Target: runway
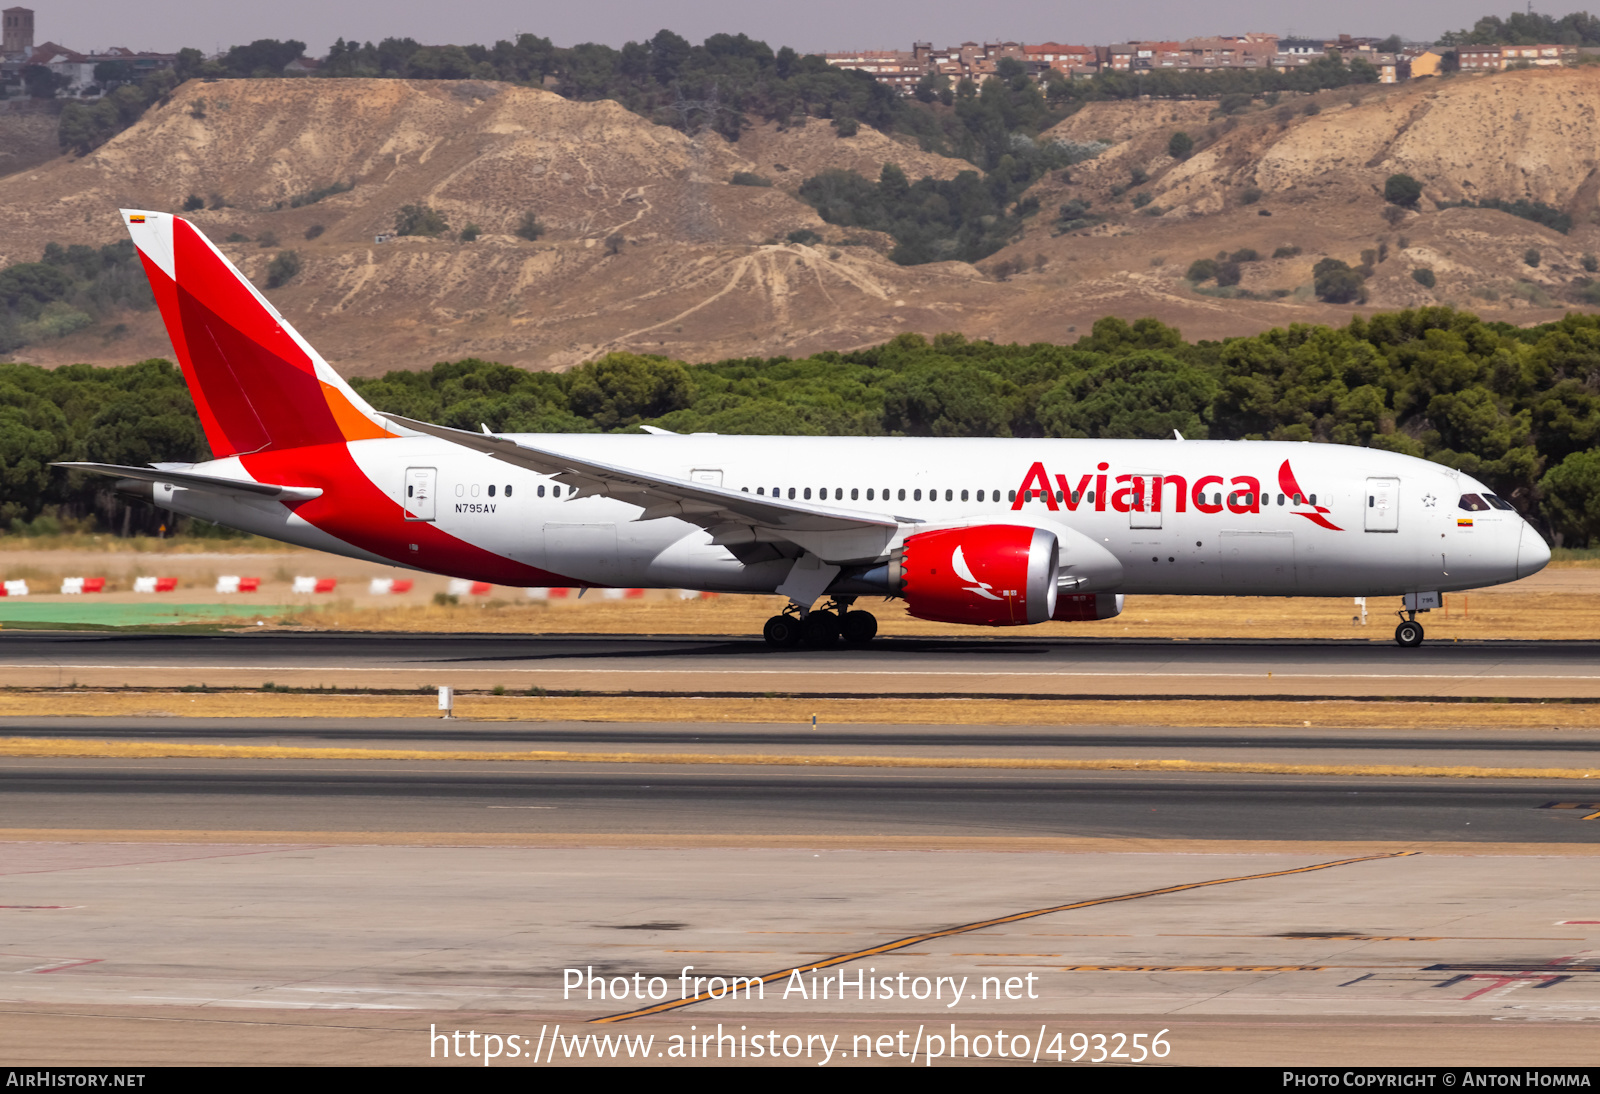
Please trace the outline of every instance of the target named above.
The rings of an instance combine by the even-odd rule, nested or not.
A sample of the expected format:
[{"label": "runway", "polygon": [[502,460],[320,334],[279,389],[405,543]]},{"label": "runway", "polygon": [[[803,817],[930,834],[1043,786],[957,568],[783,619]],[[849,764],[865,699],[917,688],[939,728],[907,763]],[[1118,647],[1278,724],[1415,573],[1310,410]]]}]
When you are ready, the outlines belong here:
[{"label": "runway", "polygon": [[1489,780],[1141,774],[1129,772],[948,771],[630,764],[519,765],[460,762],[205,760],[80,760],[8,759],[0,767],[8,829],[365,832],[802,836],[1047,837],[1304,841],[1395,840],[1423,842],[1593,844],[1600,822],[1583,820],[1593,808],[1548,808],[1551,804],[1600,802],[1600,787],[1580,780],[1517,779]]},{"label": "runway", "polygon": [[405,689],[439,686],[647,693],[897,696],[1320,696],[1600,698],[1600,643],[1575,641],[1433,643],[1410,651],[1375,642],[1032,639],[1024,637],[885,639],[863,649],[771,649],[758,639],[731,638],[285,633],[190,636],[85,632],[0,632],[0,687],[178,687],[201,683],[216,687],[282,686]]}]

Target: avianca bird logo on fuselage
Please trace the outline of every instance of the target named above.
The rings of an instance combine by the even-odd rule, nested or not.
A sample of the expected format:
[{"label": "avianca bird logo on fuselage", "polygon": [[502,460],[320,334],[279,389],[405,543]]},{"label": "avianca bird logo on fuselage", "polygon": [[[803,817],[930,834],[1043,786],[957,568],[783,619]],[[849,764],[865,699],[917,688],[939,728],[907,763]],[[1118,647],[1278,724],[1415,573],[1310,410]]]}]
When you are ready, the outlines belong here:
[{"label": "avianca bird logo on fuselage", "polygon": [[[1020,511],[1026,501],[1041,499],[1052,512],[1064,508],[1073,513],[1087,501],[1095,512],[1151,512],[1163,511],[1163,498],[1170,495],[1175,513],[1186,512],[1191,505],[1199,513],[1260,513],[1262,494],[1259,478],[1248,475],[1233,476],[1205,475],[1190,483],[1184,475],[1170,473],[1109,475],[1110,465],[1104,461],[1096,466],[1099,473],[1083,473],[1075,487],[1065,474],[1056,474],[1054,485],[1042,462],[1033,463],[1017,491],[1011,510]],[[1287,459],[1278,470],[1279,487],[1295,507],[1294,512],[1321,527],[1334,531],[1344,530],[1326,519],[1329,509],[1313,503],[1299,485]],[[1221,487],[1229,487],[1224,499]]]}]

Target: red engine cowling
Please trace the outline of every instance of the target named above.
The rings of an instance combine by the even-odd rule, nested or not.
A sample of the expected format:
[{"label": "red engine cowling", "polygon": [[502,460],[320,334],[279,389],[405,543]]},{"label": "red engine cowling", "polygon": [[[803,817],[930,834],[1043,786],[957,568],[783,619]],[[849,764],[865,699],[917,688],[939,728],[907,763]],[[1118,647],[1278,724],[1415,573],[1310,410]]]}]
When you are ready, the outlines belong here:
[{"label": "red engine cowling", "polygon": [[1094,593],[1060,593],[1057,598],[1056,606],[1051,618],[1057,621],[1090,621],[1108,618],[1118,615],[1123,609],[1124,597],[1120,594]]},{"label": "red engine cowling", "polygon": [[911,615],[928,620],[976,625],[1005,626],[1039,623],[1051,618],[1057,603],[1059,545],[1054,533],[1031,527],[1008,525],[984,525],[931,531],[909,537],[897,555],[899,588]]}]

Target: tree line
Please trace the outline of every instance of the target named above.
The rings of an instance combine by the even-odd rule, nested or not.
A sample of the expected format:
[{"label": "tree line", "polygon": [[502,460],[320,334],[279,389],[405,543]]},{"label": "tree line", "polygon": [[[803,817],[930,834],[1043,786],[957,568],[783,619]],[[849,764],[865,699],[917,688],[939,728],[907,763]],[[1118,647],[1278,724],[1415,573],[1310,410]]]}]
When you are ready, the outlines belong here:
[{"label": "tree line", "polygon": [[[1527,330],[1437,306],[1352,320],[1342,328],[1298,324],[1249,337],[1191,343],[1157,320],[1103,319],[1072,345],[1003,345],[946,334],[929,339],[912,333],[850,353],[824,352],[804,358],[744,358],[695,365],[656,356],[615,353],[565,373],[532,372],[475,358],[351,382],[378,409],[467,429],[551,433],[625,431],[646,423],[681,432],[786,435],[1165,438],[1177,428],[1186,438],[1303,440],[1367,446],[1419,456],[1478,476],[1566,546],[1600,545],[1600,316],[1577,315]],[[154,360],[120,368],[0,366],[0,519],[21,534],[41,520],[89,520],[112,532],[151,526],[161,515],[125,507],[103,480],[49,469],[54,459],[133,463],[204,460],[209,455],[182,377],[169,362]]]}]

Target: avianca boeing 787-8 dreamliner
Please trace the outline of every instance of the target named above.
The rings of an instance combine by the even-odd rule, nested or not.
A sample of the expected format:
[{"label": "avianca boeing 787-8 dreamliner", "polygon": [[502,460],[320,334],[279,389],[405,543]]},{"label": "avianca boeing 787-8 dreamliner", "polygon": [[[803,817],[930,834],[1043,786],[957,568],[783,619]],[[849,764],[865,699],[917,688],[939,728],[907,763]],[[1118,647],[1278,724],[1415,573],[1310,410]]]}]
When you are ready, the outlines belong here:
[{"label": "avianca boeing 787-8 dreamliner", "polygon": [[1544,540],[1508,503],[1465,474],[1418,459],[1367,448],[1305,443],[1056,439],[951,439],[681,435],[647,427],[639,435],[531,435],[460,431],[386,414],[367,405],[193,224],[165,213],[124,211],[215,458],[204,464],[133,467],[80,463],[62,465],[108,475],[163,508],[334,554],[504,585],[672,587],[787,596],[790,606],[765,626],[773,644],[869,642],[878,625],[853,604],[861,596],[899,597],[917,617],[984,627],[1107,618],[1121,612],[1124,594],[1405,596],[1395,639],[1405,647],[1422,643],[1416,613],[1437,605],[1439,593],[1511,581],[1541,569],[1551,557]]}]

